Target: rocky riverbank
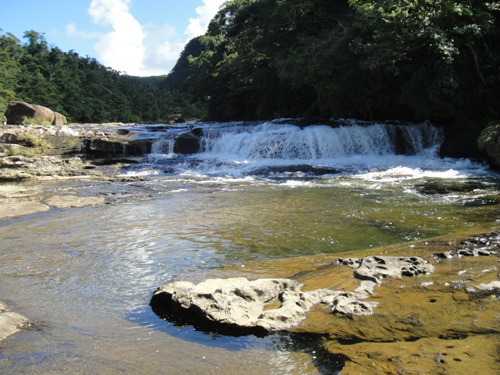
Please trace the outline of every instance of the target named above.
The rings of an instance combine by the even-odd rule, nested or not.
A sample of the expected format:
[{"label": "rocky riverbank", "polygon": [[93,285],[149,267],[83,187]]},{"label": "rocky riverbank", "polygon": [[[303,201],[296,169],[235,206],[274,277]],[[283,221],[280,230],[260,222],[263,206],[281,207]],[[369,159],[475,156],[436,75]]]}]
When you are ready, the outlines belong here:
[{"label": "rocky riverbank", "polygon": [[[499,369],[500,331],[498,308],[500,294],[499,233],[490,233],[463,239],[447,237],[361,252],[327,255],[290,259],[245,266],[248,279],[269,275],[267,270],[272,269],[275,279],[247,280],[241,270],[227,270],[229,279],[207,280],[196,285],[189,282],[176,282],[160,287],[155,291],[151,303],[155,311],[166,318],[176,321],[188,318],[197,326],[241,333],[246,331],[261,334],[265,331],[283,330],[310,337],[317,337],[326,351],[344,365],[341,374],[467,374],[472,371],[483,374],[497,374]],[[291,305],[293,314],[284,313]],[[364,293],[360,301],[358,297],[361,289]],[[248,322],[252,322],[254,330],[249,329]],[[316,298],[319,291],[330,291],[320,293],[322,297]],[[328,301],[328,296],[334,296],[333,301]],[[362,258],[350,258],[354,255]]]},{"label": "rocky riverbank", "polygon": [[[118,129],[132,124],[112,123],[110,124],[71,124],[67,126],[44,126],[40,125],[22,126],[8,126],[0,128],[0,184],[0,208],[0,219],[33,213],[47,211],[52,207],[60,208],[69,207],[79,207],[104,204],[105,197],[87,197],[70,194],[59,195],[55,194],[49,195],[45,194],[41,185],[55,181],[66,180],[110,182],[115,181],[125,181],[137,179],[119,176],[122,167],[128,165],[126,160],[113,160],[109,162],[103,161],[103,154],[100,159],[95,155],[90,158],[83,152],[84,142],[95,139],[100,141],[119,138]],[[121,156],[122,152],[107,157]]]}]

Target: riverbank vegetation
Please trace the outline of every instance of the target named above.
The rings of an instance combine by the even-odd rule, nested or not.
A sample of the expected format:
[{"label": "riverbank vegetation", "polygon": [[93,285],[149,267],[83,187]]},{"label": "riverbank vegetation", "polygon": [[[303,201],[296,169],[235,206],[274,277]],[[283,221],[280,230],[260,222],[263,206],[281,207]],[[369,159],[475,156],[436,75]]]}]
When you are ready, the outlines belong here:
[{"label": "riverbank vegetation", "polygon": [[366,0],[333,1],[329,0],[234,0],[226,2],[211,23],[207,32],[201,39],[203,53],[192,61],[198,70],[197,92],[208,99],[210,117],[223,120],[235,118],[262,118],[295,116],[348,117],[367,119],[389,119],[428,120],[445,123],[462,123],[499,117],[498,97],[500,84],[500,34],[498,26],[500,3],[486,1],[414,0],[410,1]]},{"label": "riverbank vegetation", "polygon": [[171,73],[161,77],[132,77],[105,67],[93,58],[79,56],[74,51],[64,52],[49,46],[42,35],[34,31],[25,32],[25,45],[10,34],[0,36],[0,110],[10,100],[17,99],[44,105],[67,116],[71,121],[84,122],[122,121],[127,122],[150,122],[164,120],[171,113],[182,113],[186,117],[204,117],[213,120],[267,119],[281,117],[349,117],[363,119],[430,120],[456,130],[471,128],[479,129],[500,117],[498,102],[500,82],[500,31],[499,26],[500,2],[479,0],[416,0],[404,1],[382,0],[230,0],[225,3],[210,24],[206,34],[189,42]]}]

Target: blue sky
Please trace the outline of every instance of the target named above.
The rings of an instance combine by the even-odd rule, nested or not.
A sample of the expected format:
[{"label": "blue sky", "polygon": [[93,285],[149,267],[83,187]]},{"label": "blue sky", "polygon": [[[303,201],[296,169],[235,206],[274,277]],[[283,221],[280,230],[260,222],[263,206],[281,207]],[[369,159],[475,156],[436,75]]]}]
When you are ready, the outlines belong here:
[{"label": "blue sky", "polygon": [[187,41],[205,32],[209,21],[225,0],[36,0],[5,0],[1,6],[1,16],[0,27],[4,32],[13,34],[24,42],[23,36],[25,31],[32,30],[43,33],[49,45],[56,46],[64,52],[73,50],[83,57],[88,56],[96,58],[103,65],[131,75],[145,76],[166,74],[170,71]]}]

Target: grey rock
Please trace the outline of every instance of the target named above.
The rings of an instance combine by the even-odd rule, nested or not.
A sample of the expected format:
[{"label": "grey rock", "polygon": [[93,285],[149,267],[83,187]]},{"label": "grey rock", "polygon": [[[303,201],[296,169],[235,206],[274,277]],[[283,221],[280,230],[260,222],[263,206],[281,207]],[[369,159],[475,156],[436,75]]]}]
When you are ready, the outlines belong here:
[{"label": "grey rock", "polygon": [[196,285],[190,282],[181,281],[168,284],[158,287],[154,293],[150,305],[157,314],[170,320],[193,324],[202,328],[232,334],[248,334],[263,335],[269,332],[289,329],[296,325],[302,320],[313,305],[323,303],[335,312],[353,315],[365,315],[373,313],[373,305],[361,302],[367,295],[321,289],[308,292],[301,291],[301,286],[297,281],[289,279],[262,279],[250,281],[245,278],[233,278],[231,279],[210,279]]},{"label": "grey rock", "polygon": [[362,259],[360,266],[354,272],[355,277],[364,280],[370,280],[379,283],[384,278],[400,278],[403,276],[414,276],[422,274],[427,274],[433,272],[434,267],[423,259],[418,257],[402,257],[380,256],[370,256]]},{"label": "grey rock", "polygon": [[334,262],[338,265],[342,265],[349,266],[352,268],[358,268],[360,265],[361,264],[361,260],[357,258],[339,258]]},{"label": "grey rock", "polygon": [[341,295],[334,299],[332,309],[332,313],[339,313],[350,316],[354,315],[358,316],[369,315],[373,314],[373,310],[377,305],[377,303],[373,303],[360,300],[358,295],[351,293],[346,293]]},{"label": "grey rock", "polygon": [[473,298],[478,299],[487,297],[493,295],[500,295],[500,281],[494,281],[487,284],[481,284],[474,287],[468,287],[466,288],[466,292]]}]

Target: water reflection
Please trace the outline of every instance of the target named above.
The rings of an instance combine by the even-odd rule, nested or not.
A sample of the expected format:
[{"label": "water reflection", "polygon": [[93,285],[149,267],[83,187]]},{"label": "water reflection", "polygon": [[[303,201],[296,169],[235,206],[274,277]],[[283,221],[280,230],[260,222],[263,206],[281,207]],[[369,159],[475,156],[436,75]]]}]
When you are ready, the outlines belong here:
[{"label": "water reflection", "polygon": [[[133,184],[62,184],[50,186],[50,194],[71,189],[82,194],[107,196],[109,205],[76,209],[54,209],[48,212],[3,220],[0,229],[0,300],[10,300],[20,313],[35,320],[40,330],[24,332],[9,338],[1,348],[0,372],[22,374],[68,373],[110,374],[127,373],[141,374],[162,373],[177,374],[282,373],[305,374],[332,373],[341,367],[343,359],[332,357],[321,351],[317,339],[275,334],[263,339],[251,336],[236,338],[204,333],[189,327],[177,327],[158,318],[148,307],[154,287],[175,280],[203,281],[208,273],[212,277],[225,276],[222,266],[243,264],[250,261],[366,248],[477,228],[493,221],[498,208],[498,191],[491,181],[467,191],[435,194],[418,191],[414,181],[393,183],[384,180],[342,176],[314,180],[258,181],[251,179],[226,181],[199,177],[196,181],[164,176]],[[489,204],[458,204],[467,200]]]}]

